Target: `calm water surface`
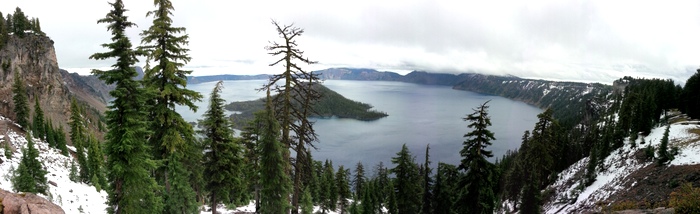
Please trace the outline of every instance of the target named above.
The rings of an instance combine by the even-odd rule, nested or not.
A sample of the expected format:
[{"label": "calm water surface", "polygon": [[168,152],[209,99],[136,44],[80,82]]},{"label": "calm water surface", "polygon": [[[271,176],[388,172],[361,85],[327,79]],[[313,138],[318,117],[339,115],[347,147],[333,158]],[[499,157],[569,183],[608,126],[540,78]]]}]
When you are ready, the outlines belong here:
[{"label": "calm water surface", "polygon": [[[530,105],[500,97],[480,94],[471,92],[455,90],[445,86],[432,86],[398,82],[329,80],[324,82],[327,87],[350,99],[371,104],[377,110],[385,112],[390,116],[375,121],[367,122],[340,118],[321,119],[315,118],[315,127],[320,139],[316,144],[319,149],[312,154],[316,160],[332,159],[334,166],[344,165],[353,168],[357,162],[363,162],[366,168],[375,166],[381,161],[387,166],[392,166],[390,159],[400,150],[402,145],[406,144],[419,163],[424,161],[426,144],[430,144],[430,159],[434,166],[438,161],[457,165],[461,159],[459,155],[464,139],[463,135],[471,130],[467,129],[468,122],[461,120],[481,103],[491,100],[489,111],[492,124],[490,130],[495,133],[496,139],[490,148],[496,157],[501,157],[508,149],[517,149],[520,144],[520,139],[524,131],[532,129],[541,110]],[[265,96],[265,92],[257,92],[255,88],[260,88],[267,80],[245,80],[243,81],[226,81],[222,96],[227,102],[257,99]],[[200,118],[208,104],[208,97],[216,82],[211,82],[187,86],[193,90],[198,91],[206,97],[198,104],[200,108],[195,114],[182,106],[177,109],[187,121],[194,121]]]}]

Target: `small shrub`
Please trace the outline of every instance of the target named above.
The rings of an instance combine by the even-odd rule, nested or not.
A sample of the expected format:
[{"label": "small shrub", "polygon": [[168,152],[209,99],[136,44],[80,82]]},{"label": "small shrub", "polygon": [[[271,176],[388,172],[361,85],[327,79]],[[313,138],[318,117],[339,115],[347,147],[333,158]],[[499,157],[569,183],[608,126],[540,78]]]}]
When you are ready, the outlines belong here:
[{"label": "small shrub", "polygon": [[696,188],[692,186],[692,183],[684,183],[680,189],[671,193],[669,201],[669,206],[674,208],[676,213],[682,214],[689,213],[700,213],[700,188]]},{"label": "small shrub", "polygon": [[626,201],[617,202],[611,205],[609,209],[609,211],[616,211],[629,210],[636,209],[638,208],[638,204],[636,202],[630,201],[624,200]]},{"label": "small shrub", "polygon": [[655,154],[655,148],[650,145],[648,145],[644,150],[645,155],[647,160],[650,160],[654,158]]}]

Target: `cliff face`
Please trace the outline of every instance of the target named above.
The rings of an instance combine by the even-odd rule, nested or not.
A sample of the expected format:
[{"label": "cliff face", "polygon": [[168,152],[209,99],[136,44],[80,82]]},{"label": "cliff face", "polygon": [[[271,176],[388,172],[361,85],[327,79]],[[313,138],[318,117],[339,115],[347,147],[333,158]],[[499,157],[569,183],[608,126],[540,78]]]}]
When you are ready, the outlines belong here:
[{"label": "cliff face", "polygon": [[[23,39],[16,36],[10,36],[6,44],[0,51],[0,114],[10,118],[15,119],[12,88],[14,82],[15,74],[22,79],[26,87],[29,100],[30,108],[33,112],[34,99],[38,98],[46,118],[50,118],[54,123],[54,125],[63,124],[65,128],[70,115],[70,106],[71,98],[76,97],[64,80],[60,72],[52,40],[46,36],[34,35],[26,35]],[[101,110],[96,109],[97,107],[90,107],[87,112],[88,120],[96,119]],[[77,96],[79,102],[84,104],[89,103]]]}]

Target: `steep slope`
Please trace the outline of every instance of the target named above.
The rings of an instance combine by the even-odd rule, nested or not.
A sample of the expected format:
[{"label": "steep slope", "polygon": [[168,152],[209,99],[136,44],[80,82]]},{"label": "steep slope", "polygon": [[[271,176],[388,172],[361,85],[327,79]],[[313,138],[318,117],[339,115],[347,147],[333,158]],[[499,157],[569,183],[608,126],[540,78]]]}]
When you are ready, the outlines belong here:
[{"label": "steep slope", "polygon": [[[34,138],[35,145],[40,152],[39,156],[44,168],[48,171],[47,176],[49,183],[49,191],[48,195],[38,194],[59,206],[67,213],[105,213],[106,206],[105,203],[107,196],[105,191],[98,191],[93,187],[85,184],[72,182],[69,177],[71,162],[77,163],[75,158],[61,155],[59,150],[49,147],[47,143],[37,138]],[[11,191],[12,187],[10,179],[13,171],[18,167],[22,154],[22,148],[26,147],[27,141],[25,138],[25,133],[21,132],[12,121],[0,115],[0,123],[9,124],[7,130],[0,130],[0,145],[8,143],[13,151],[12,158],[9,159],[3,155],[0,155],[0,189]],[[4,147],[0,147],[1,152],[0,154],[4,154]],[[68,148],[75,151],[75,147]]]},{"label": "steep slope", "polygon": [[[15,75],[21,78],[26,85],[27,93],[30,103],[38,97],[46,118],[51,118],[55,125],[62,124],[65,128],[70,115],[69,109],[71,98],[75,98],[85,106],[89,106],[87,110],[87,120],[92,121],[98,120],[101,113],[104,109],[104,105],[85,94],[80,95],[81,90],[69,87],[59,69],[53,43],[49,37],[41,35],[29,34],[22,38],[15,36],[10,36],[6,44],[0,51],[0,87],[0,114],[14,119],[14,106],[11,90]],[[90,127],[96,129],[96,123],[89,123]]]},{"label": "steep slope", "polygon": [[669,147],[677,147],[679,152],[675,159],[666,166],[658,166],[652,157],[648,157],[644,151],[649,146],[658,148],[666,126],[654,128],[650,134],[644,139],[637,139],[634,146],[627,137],[623,147],[614,151],[603,161],[602,170],[598,171],[596,181],[589,186],[585,187],[581,184],[585,173],[588,158],[582,159],[559,174],[557,181],[546,189],[546,202],[543,207],[547,213],[580,213],[608,211],[618,209],[640,208],[647,209],[667,206],[668,199],[671,192],[679,189],[681,184],[691,182],[695,186],[700,186],[700,121],[687,121],[678,114],[670,126],[669,137]]}]

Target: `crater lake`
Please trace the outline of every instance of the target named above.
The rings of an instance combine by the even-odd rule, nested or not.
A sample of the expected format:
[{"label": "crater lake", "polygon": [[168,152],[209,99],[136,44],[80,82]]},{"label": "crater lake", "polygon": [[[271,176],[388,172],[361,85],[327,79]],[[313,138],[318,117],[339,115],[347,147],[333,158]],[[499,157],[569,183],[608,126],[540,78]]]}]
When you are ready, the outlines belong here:
[{"label": "crater lake", "polygon": [[[430,160],[433,166],[440,162],[458,165],[461,159],[459,152],[463,148],[464,134],[469,133],[468,122],[462,119],[479,105],[489,100],[489,114],[492,124],[489,128],[494,134],[496,139],[488,149],[493,151],[494,157],[490,159],[500,158],[508,150],[516,150],[520,145],[522,136],[525,130],[532,130],[537,120],[537,115],[543,111],[531,105],[501,97],[475,93],[467,91],[455,90],[448,86],[423,85],[399,82],[369,81],[327,80],[323,84],[349,99],[370,104],[376,110],[386,112],[389,116],[373,121],[361,121],[352,119],[330,118],[311,118],[315,123],[314,127],[319,137],[315,144],[319,150],[312,151],[312,155],[315,160],[331,159],[336,167],[341,165],[353,169],[358,162],[362,162],[366,168],[375,166],[381,161],[388,167],[393,167],[390,161],[405,143],[419,164],[424,162],[426,145],[430,144]],[[224,88],[221,94],[227,103],[234,101],[244,101],[262,98],[266,93],[256,91],[268,80],[237,80],[224,82]],[[200,118],[207,109],[209,96],[216,82],[187,85],[189,89],[200,92],[204,97],[203,101],[195,103],[199,106],[198,112],[192,112],[188,108],[180,106],[176,108],[185,120],[192,122]],[[372,175],[374,170],[370,170],[368,175]]]}]

